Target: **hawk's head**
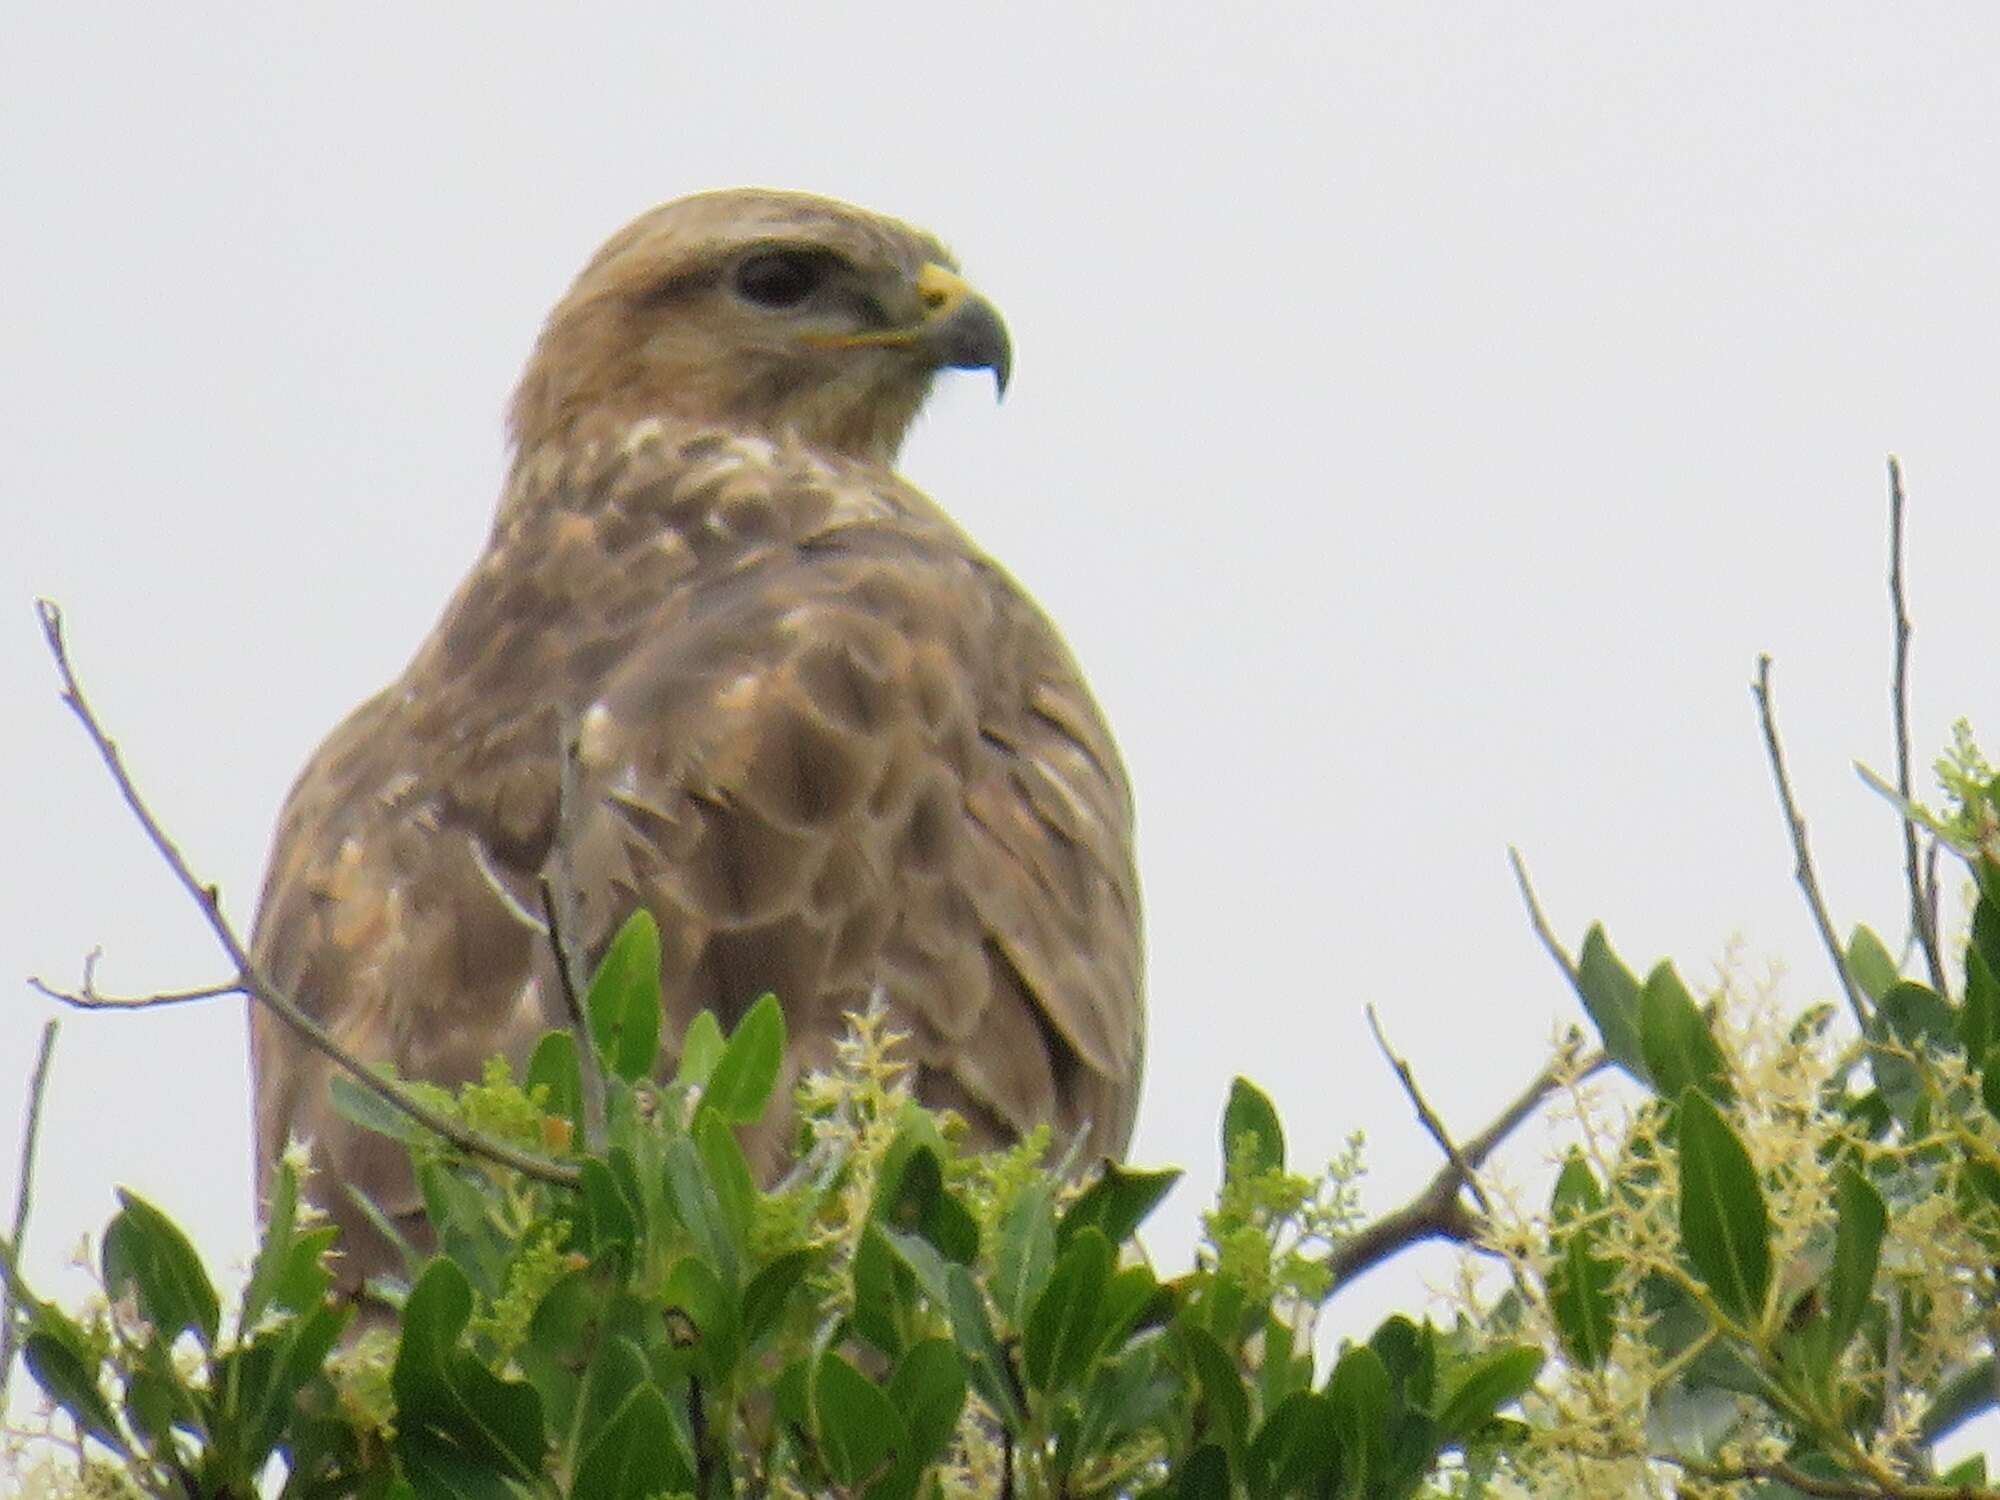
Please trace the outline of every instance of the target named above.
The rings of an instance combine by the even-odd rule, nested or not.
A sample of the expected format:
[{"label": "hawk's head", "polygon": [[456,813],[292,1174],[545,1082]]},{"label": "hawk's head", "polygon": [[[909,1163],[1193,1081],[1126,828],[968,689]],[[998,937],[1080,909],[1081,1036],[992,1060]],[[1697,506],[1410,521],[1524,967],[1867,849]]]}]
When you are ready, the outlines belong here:
[{"label": "hawk's head", "polygon": [[987,368],[1004,389],[1010,361],[1009,337],[996,311],[958,276],[949,255],[934,238],[899,222],[807,194],[735,189],[693,196],[655,208],[605,244],[549,316],[511,407],[511,432],[522,455],[552,441],[597,437],[644,416],[673,415],[802,441],[882,463],[892,459],[940,367]]}]

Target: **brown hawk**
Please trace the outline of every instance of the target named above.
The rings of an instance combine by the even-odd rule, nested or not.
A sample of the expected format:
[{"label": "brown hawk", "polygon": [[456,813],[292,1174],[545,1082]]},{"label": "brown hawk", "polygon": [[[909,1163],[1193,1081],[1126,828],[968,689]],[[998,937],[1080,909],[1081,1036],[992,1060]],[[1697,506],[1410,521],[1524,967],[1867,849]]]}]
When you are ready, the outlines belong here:
[{"label": "brown hawk", "polygon": [[[808,195],[746,190],[697,195],[650,211],[605,244],[549,316],[510,408],[514,461],[485,550],[400,679],[355,711],[313,756],[282,811],[252,947],[258,965],[357,1057],[444,1084],[472,1079],[496,1052],[520,1062],[564,1011],[551,946],[536,916],[562,807],[585,955],[593,960],[636,906],[658,919],[670,1039],[705,1007],[728,1027],[761,992],[779,995],[791,1037],[785,1084],[829,1061],[845,1015],[880,992],[914,1062],[918,1097],[962,1114],[980,1142],[1005,1143],[1040,1121],[1119,1153],[1132,1127],[1142,1050],[1140,919],[1128,783],[1110,734],[1059,634],[1022,589],[891,465],[940,368],[989,369],[1004,387],[1011,353],[1005,327],[932,237],[895,221]],[[388,1248],[342,1190],[349,1184],[414,1224],[418,1204],[401,1149],[334,1114],[324,1059],[252,1007],[259,1180],[292,1136],[311,1142],[314,1196],[343,1228],[350,1277],[388,1268]],[[773,1121],[751,1146],[768,1173],[781,1161],[787,1121]],[[560,794],[564,726],[573,726],[578,764],[570,801]]]}]

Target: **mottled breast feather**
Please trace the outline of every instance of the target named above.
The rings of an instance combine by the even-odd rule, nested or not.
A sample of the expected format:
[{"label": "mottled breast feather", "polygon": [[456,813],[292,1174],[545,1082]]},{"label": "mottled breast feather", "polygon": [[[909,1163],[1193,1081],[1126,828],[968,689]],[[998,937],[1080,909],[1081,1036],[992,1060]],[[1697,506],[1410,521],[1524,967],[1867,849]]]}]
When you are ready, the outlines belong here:
[{"label": "mottled breast feather", "polygon": [[[471,1078],[494,1052],[519,1061],[562,1010],[536,892],[556,839],[562,725],[577,725],[581,772],[569,832],[586,948],[593,959],[637,905],[659,921],[671,1037],[702,1007],[729,1025],[765,990],[782,998],[792,1041],[786,1083],[828,1062],[844,1016],[880,989],[916,1063],[919,1096],[962,1113],[981,1142],[1002,1143],[1042,1121],[1119,1153],[1132,1125],[1141,1061],[1141,953],[1130,792],[1113,742],[1061,638],[1032,602],[931,503],[878,466],[698,424],[650,419],[586,444],[527,455],[517,468],[486,550],[403,675],[332,734],[295,785],[282,815],[253,945],[256,962],[357,1056],[446,1084]],[[415,1219],[416,1197],[399,1149],[336,1118],[327,1095],[328,1064],[253,1007],[260,1178],[291,1136],[311,1141],[319,1199],[344,1229],[354,1275],[387,1268],[387,1249],[340,1190],[351,1183],[397,1218]],[[774,1119],[753,1146],[768,1174],[782,1161],[789,1122]]]}]

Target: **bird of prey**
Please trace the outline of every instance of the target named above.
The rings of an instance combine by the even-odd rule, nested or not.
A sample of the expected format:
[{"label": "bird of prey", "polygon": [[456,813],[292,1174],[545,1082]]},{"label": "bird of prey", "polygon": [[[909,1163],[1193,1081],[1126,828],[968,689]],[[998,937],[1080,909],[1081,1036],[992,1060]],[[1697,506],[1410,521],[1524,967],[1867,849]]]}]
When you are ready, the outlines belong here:
[{"label": "bird of prey", "polygon": [[[1112,737],[1062,638],[1021,587],[892,467],[902,439],[941,369],[988,369],[1004,390],[1011,353],[1005,325],[929,234],[845,204],[800,194],[737,189],[675,200],[642,216],[603,245],[548,317],[509,410],[513,459],[489,542],[401,677],[336,728],[299,777],[281,814],[252,946],[255,964],[356,1057],[445,1085],[473,1079],[490,1054],[524,1057],[566,1013],[538,893],[562,830],[584,956],[594,960],[635,907],[657,918],[669,1039],[703,1008],[728,1027],[766,990],[780,997],[791,1039],[782,1087],[830,1061],[846,1015],[879,994],[907,1043],[918,1098],[964,1116],[976,1143],[1005,1144],[1040,1122],[1119,1154],[1131,1129],[1142,1056],[1141,938],[1130,788]],[[392,1250],[345,1192],[357,1187],[396,1221],[421,1222],[402,1149],[338,1117],[328,1097],[329,1063],[255,1005],[251,1011],[260,1181],[292,1138],[311,1143],[311,1194],[342,1228],[347,1280],[392,1267]],[[791,1125],[774,1119],[747,1146],[767,1176],[780,1169]],[[564,793],[565,733],[576,761]]]}]

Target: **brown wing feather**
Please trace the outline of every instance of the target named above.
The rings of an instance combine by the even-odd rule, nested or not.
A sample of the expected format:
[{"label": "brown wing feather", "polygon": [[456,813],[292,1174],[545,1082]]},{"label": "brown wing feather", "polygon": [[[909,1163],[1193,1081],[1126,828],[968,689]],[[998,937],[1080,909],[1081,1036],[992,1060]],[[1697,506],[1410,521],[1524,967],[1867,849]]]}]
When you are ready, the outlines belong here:
[{"label": "brown wing feather", "polygon": [[[1044,1120],[1116,1152],[1129,1135],[1140,1069],[1140,951],[1129,792],[1111,740],[1062,642],[1042,615],[927,499],[882,474],[750,440],[648,424],[612,454],[528,466],[517,478],[487,551],[402,679],[355,714],[322,748],[287,803],[254,943],[257,960],[356,1053],[428,1079],[463,1081],[494,1051],[519,1059],[560,1010],[547,946],[532,915],[556,828],[560,724],[579,724],[582,774],[570,835],[585,937],[593,956],[639,903],[659,919],[671,1036],[701,1007],[729,1022],[766,989],[786,1005],[792,1077],[828,1061],[844,1015],[880,989],[912,1044],[921,1096],[964,1113],[982,1139],[999,1143]],[[291,1136],[310,1137],[325,1183],[352,1183],[397,1214],[416,1207],[400,1153],[332,1115],[321,1061],[253,1013],[261,1168]],[[359,1272],[379,1269],[381,1252],[331,1189],[324,1204],[350,1230]],[[787,1130],[774,1121],[760,1153],[775,1168]]]}]

